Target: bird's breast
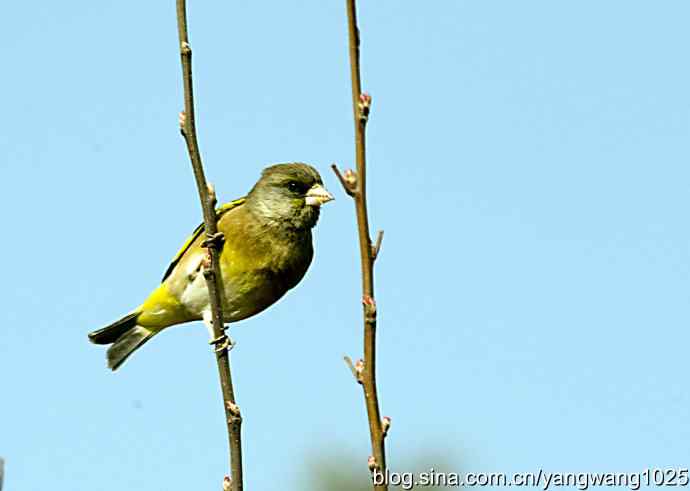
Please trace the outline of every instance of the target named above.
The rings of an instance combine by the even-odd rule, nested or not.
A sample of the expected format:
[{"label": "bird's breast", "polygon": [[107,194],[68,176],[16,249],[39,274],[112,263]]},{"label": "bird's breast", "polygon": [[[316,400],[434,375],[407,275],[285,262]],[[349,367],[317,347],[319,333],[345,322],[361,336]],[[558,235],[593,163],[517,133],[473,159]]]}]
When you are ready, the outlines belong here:
[{"label": "bird's breast", "polygon": [[[224,246],[220,257],[223,309],[225,322],[233,322],[253,316],[273,304],[298,283],[305,274],[312,260],[313,252],[310,235],[307,240],[276,242],[249,241],[240,244],[236,241],[228,241]],[[190,261],[189,267],[190,273],[187,277],[187,283],[181,295],[181,302],[194,316],[201,316],[209,307],[208,289],[203,274],[198,274],[196,261]]]}]

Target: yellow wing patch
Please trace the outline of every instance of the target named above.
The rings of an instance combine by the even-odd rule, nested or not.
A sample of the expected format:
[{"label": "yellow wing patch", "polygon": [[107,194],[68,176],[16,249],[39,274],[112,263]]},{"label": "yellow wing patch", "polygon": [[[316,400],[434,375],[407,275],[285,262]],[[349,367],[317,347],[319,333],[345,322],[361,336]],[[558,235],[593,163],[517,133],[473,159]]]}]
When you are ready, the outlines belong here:
[{"label": "yellow wing patch", "polygon": [[[197,238],[201,235],[205,228],[205,224],[202,222],[193,232],[175,256],[166,271],[161,281],[164,282]],[[241,198],[225,204],[216,209],[216,218],[219,219],[222,215],[235,208],[243,204],[246,200],[246,198]]]}]

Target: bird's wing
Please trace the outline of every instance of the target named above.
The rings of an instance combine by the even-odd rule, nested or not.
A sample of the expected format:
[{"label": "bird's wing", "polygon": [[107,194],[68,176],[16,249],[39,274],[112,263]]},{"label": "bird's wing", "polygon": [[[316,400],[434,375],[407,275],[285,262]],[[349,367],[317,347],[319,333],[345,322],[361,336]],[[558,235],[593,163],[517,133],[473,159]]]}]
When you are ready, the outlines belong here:
[{"label": "bird's wing", "polygon": [[[194,231],[175,256],[168,267],[161,281],[164,282],[170,275],[176,266],[190,248],[193,243],[203,232],[205,228],[205,224],[202,222]],[[243,204],[246,200],[246,198],[241,198],[225,204],[216,209],[216,215],[217,219],[229,211]]]}]

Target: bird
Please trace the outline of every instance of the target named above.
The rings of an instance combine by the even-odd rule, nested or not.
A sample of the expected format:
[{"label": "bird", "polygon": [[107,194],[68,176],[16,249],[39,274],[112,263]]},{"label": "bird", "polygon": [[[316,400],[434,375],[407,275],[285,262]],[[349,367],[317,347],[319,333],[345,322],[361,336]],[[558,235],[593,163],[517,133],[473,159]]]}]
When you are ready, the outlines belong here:
[{"label": "bird", "polygon": [[[231,323],[246,319],[268,308],[299,283],[304,276],[313,259],[312,229],[317,223],[322,205],[334,199],[325,187],[318,171],[310,165],[298,162],[271,165],[263,170],[260,178],[246,196],[216,208],[218,230],[223,237],[219,260],[220,268],[220,293],[224,323]],[[110,345],[107,351],[107,365],[113,371],[119,368],[127,358],[157,334],[168,327],[202,319],[212,333],[209,294],[203,270],[208,261],[208,252],[203,243],[207,236],[202,222],[185,242],[168,267],[159,286],[136,308],[122,318],[103,328],[89,333],[88,338],[93,344]]]}]

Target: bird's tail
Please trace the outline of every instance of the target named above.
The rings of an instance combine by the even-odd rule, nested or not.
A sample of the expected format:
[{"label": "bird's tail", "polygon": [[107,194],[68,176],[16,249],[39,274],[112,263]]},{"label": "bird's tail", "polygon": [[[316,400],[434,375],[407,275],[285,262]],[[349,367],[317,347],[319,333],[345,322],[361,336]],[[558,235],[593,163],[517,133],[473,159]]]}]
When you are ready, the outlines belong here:
[{"label": "bird's tail", "polygon": [[115,370],[136,350],[152,337],[155,333],[147,328],[137,325],[137,319],[141,313],[137,310],[110,325],[98,330],[91,332],[88,336],[90,341],[96,344],[112,344],[107,351],[107,355],[108,367]]}]

